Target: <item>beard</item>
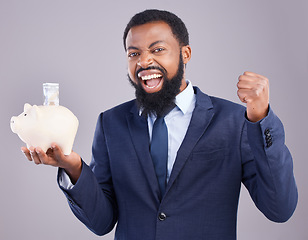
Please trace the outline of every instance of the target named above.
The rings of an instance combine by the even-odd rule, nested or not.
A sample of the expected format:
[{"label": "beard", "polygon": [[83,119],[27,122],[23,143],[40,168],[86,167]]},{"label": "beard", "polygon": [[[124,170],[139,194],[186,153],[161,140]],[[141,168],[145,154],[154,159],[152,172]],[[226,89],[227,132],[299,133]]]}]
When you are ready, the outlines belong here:
[{"label": "beard", "polygon": [[180,86],[181,88],[182,81],[184,74],[184,65],[182,57],[182,53],[180,51],[180,55],[178,69],[176,75],[170,79],[167,78],[167,72],[164,68],[156,66],[151,66],[145,69],[142,68],[137,71],[135,78],[139,79],[137,75],[141,71],[146,70],[155,69],[159,70],[162,74],[163,78],[163,83],[162,88],[158,92],[152,93],[147,93],[143,88],[140,82],[136,83],[128,76],[129,81],[135,89],[135,94],[138,106],[138,107],[142,109],[142,116],[148,116],[149,114],[153,114],[157,116],[163,116],[167,114],[175,105],[174,101],[176,96],[180,91]]}]

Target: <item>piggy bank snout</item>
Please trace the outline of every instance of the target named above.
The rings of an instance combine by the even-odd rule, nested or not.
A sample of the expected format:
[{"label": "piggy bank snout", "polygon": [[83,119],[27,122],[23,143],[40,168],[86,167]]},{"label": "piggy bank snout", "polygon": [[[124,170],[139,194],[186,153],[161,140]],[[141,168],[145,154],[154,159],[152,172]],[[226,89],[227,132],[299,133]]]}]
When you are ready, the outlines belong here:
[{"label": "piggy bank snout", "polygon": [[11,129],[13,132],[14,133],[16,133],[18,130],[18,124],[19,126],[18,121],[16,117],[12,117],[10,121],[10,125]]}]

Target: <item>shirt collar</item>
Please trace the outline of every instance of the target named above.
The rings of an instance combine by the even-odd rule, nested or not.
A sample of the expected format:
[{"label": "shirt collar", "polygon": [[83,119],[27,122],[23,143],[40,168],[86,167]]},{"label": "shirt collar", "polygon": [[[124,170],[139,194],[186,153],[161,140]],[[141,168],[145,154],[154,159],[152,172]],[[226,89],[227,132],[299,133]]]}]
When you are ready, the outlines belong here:
[{"label": "shirt collar", "polygon": [[195,97],[194,94],[194,92],[192,84],[188,79],[187,82],[187,87],[181,92],[176,96],[175,103],[180,110],[181,110],[183,114],[186,114],[189,109],[190,106]]}]

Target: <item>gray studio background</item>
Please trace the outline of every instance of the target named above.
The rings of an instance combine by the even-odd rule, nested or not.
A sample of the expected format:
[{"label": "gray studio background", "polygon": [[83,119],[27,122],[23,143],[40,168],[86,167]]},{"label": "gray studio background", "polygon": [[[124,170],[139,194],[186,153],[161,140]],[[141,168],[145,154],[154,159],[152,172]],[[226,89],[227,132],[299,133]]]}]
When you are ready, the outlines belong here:
[{"label": "gray studio background", "polygon": [[1,163],[0,172],[0,239],[7,240],[32,239],[38,240],[71,239],[113,239],[113,233],[103,237],[97,237],[83,226],[72,214],[62,193],[56,183],[57,168],[37,166],[25,159],[20,150],[24,143],[10,130],[9,121],[11,116],[21,114],[25,102],[39,105],[43,103],[42,82],[60,82],[60,104],[72,110],[79,119],[80,124],[75,143],[74,148],[88,164],[91,156],[91,144],[97,117],[100,112],[134,97],[134,91],[126,79],[126,57],[122,43],[122,33],[132,15],[147,8],[158,8],[172,11],[181,17],[186,24],[190,33],[192,52],[192,59],[187,68],[187,78],[208,94],[239,102],[236,92],[237,77],[246,70],[254,71],[270,78],[271,106],[284,123],[287,144],[294,157],[294,169],[299,191],[299,201],[297,209],[293,216],[287,223],[279,224],[270,222],[256,209],[244,187],[241,194],[238,221],[238,240],[283,239],[308,240],[307,224],[308,220],[307,157],[307,124],[308,26],[308,2],[304,0],[283,1],[275,0],[189,1],[185,0],[170,1],[166,0],[144,1],[52,0],[0,0],[0,126]]}]

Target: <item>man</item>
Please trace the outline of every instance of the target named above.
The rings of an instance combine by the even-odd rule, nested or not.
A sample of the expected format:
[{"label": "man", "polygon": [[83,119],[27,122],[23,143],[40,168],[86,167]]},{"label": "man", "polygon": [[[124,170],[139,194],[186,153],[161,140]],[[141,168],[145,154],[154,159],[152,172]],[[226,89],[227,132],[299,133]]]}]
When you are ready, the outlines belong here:
[{"label": "man", "polygon": [[[217,240],[236,239],[236,224],[237,210],[241,181],[247,187],[254,202],[267,218],[276,222],[284,222],[290,218],[297,204],[297,191],[293,173],[292,158],[284,142],[284,132],[282,124],[269,106],[268,78],[248,71],[239,77],[238,88],[238,97],[247,104],[246,108],[222,99],[207,96],[185,79],[185,68],[191,57],[187,30],[183,22],[172,13],[156,10],[147,10],[134,16],[126,27],[123,39],[128,61],[128,77],[136,92],[136,99],[118,106],[100,114],[95,132],[92,151],[93,156],[90,166],[86,165],[77,153],[72,152],[69,156],[64,156],[60,148],[55,144],[46,154],[39,148],[22,149],[29,160],[33,160],[37,164],[46,164],[59,167],[58,180],[61,188],[67,197],[72,211],[90,230],[99,235],[109,233],[117,222],[116,239],[146,240],[155,239],[204,239]],[[162,121],[158,128],[155,122]]]}]

